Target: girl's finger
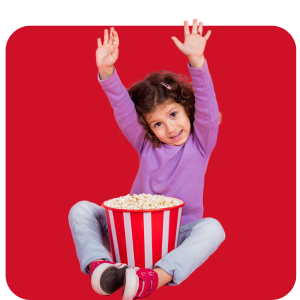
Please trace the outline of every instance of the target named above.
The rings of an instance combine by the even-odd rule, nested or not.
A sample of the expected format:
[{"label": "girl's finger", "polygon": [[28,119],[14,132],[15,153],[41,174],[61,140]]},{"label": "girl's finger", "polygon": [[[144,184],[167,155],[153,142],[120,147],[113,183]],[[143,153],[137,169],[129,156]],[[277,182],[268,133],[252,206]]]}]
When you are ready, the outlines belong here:
[{"label": "girl's finger", "polygon": [[112,58],[115,60],[117,60],[119,51],[118,46],[119,45],[115,44],[113,46]]},{"label": "girl's finger", "polygon": [[209,38],[211,34],[211,30],[210,29],[204,37],[207,41],[208,39]]},{"label": "girl's finger", "polygon": [[201,36],[203,32],[203,23],[201,22],[199,22],[199,28],[198,30],[200,34]]},{"label": "girl's finger", "polygon": [[110,35],[109,44],[111,44],[112,46],[113,40],[113,34],[112,36],[114,29],[112,26],[110,29]]},{"label": "girl's finger", "polygon": [[181,51],[183,44],[175,37],[171,37],[175,44],[178,48],[180,51]]},{"label": "girl's finger", "polygon": [[197,33],[197,19],[194,19],[193,21],[192,32],[193,34]]},{"label": "girl's finger", "polygon": [[190,34],[188,23],[188,21],[184,21],[184,35]]},{"label": "girl's finger", "polygon": [[101,42],[101,38],[98,38],[97,41],[98,47],[102,46]]},{"label": "girl's finger", "polygon": [[104,45],[108,43],[108,31],[106,28],[104,31],[104,44],[103,42]]},{"label": "girl's finger", "polygon": [[113,34],[113,45],[117,44],[119,47],[119,40],[118,35],[116,31],[114,31]]}]

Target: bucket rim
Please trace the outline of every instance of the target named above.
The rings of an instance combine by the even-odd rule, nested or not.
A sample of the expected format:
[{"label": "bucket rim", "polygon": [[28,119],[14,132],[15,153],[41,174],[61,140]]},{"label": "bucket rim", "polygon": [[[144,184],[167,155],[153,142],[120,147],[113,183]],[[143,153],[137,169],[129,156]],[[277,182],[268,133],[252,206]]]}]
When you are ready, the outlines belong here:
[{"label": "bucket rim", "polygon": [[120,212],[132,212],[136,213],[151,212],[157,212],[169,210],[177,209],[184,206],[185,205],[185,201],[181,199],[174,197],[172,197],[164,195],[166,197],[174,198],[174,199],[182,201],[182,204],[172,207],[163,208],[157,209],[147,209],[139,210],[125,209],[121,209],[109,207],[104,204],[106,201],[113,200],[111,199],[106,200],[102,203],[101,207],[102,206],[106,209],[112,210]]}]

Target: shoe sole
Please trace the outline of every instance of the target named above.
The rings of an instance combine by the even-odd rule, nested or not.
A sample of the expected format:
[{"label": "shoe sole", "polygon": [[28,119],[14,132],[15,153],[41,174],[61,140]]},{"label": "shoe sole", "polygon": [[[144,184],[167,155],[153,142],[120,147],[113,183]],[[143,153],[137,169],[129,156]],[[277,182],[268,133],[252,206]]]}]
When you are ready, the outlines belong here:
[{"label": "shoe sole", "polygon": [[115,292],[120,288],[122,287],[125,275],[125,272],[128,267],[127,265],[123,264],[122,266],[118,267],[110,265],[108,266],[102,266],[100,265],[93,273],[91,281],[93,289],[99,294],[102,295],[110,295]]},{"label": "shoe sole", "polygon": [[133,298],[136,294],[138,290],[139,284],[139,280],[135,270],[131,269],[127,269],[125,273],[124,279],[122,296],[122,300],[132,300]]}]

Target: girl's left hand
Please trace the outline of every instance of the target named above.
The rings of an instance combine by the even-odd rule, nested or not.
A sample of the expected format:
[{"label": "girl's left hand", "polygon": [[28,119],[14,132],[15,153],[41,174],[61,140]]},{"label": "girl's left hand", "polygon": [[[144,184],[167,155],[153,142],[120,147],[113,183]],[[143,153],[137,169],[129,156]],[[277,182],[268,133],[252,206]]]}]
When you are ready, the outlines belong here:
[{"label": "girl's left hand", "polygon": [[185,39],[183,44],[175,37],[171,37],[175,44],[181,52],[187,56],[190,61],[192,60],[196,60],[202,57],[204,57],[203,55],[206,43],[211,33],[210,29],[203,38],[202,34],[203,28],[203,23],[199,21],[199,26],[198,30],[200,34],[197,33],[197,23],[198,23],[197,19],[194,19],[193,22],[192,33],[190,34],[188,23],[187,21],[184,21],[184,31]]}]

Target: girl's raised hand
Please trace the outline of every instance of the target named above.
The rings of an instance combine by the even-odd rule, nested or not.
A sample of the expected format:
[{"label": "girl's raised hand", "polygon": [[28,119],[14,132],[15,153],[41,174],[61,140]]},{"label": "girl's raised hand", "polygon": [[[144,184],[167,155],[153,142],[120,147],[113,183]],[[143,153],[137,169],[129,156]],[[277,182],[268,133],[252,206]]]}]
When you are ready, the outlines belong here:
[{"label": "girl's raised hand", "polygon": [[117,32],[116,31],[115,32],[113,27],[111,27],[110,30],[110,35],[108,39],[108,31],[106,28],[104,31],[104,41],[102,45],[101,40],[100,38],[97,39],[98,47],[96,51],[96,63],[99,70],[102,69],[109,68],[113,67],[114,64],[118,58],[119,51],[118,46],[119,48],[119,40]]},{"label": "girl's raised hand", "polygon": [[197,23],[198,23],[197,19],[194,19],[193,22],[192,33],[190,33],[188,23],[187,21],[184,21],[184,31],[185,39],[183,45],[176,37],[172,37],[172,39],[180,51],[187,56],[190,61],[192,60],[196,60],[202,57],[203,55],[206,43],[211,33],[210,29],[203,38],[202,34],[203,28],[203,23],[199,21],[199,27],[197,31]]}]

